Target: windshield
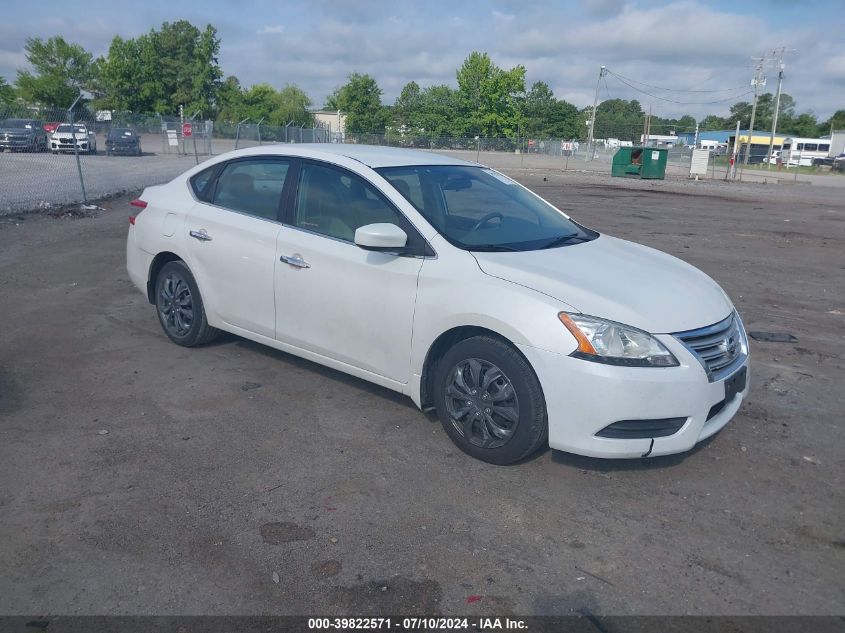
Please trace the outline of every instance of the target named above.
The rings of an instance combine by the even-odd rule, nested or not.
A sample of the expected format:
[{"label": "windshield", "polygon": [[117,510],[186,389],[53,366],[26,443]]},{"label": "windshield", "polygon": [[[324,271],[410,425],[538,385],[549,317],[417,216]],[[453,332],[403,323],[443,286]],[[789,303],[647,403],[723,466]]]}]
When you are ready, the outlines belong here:
[{"label": "windshield", "polygon": [[565,246],[595,239],[599,234],[583,227],[514,181],[499,173],[482,167],[464,166],[407,166],[376,169],[450,242],[462,249],[480,251],[507,250],[522,251]]},{"label": "windshield", "polygon": [[7,119],[0,122],[0,127],[4,128],[15,129],[31,129],[35,126],[35,122],[31,120],[11,119]]},{"label": "windshield", "polygon": [[[59,133],[71,133],[71,126],[68,124],[59,125],[56,131]],[[72,127],[74,127],[76,133],[86,133],[85,126],[76,124]]]},{"label": "windshield", "polygon": [[131,129],[119,128],[114,128],[108,133],[108,138],[112,140],[125,139],[129,139],[134,138],[134,134]]}]

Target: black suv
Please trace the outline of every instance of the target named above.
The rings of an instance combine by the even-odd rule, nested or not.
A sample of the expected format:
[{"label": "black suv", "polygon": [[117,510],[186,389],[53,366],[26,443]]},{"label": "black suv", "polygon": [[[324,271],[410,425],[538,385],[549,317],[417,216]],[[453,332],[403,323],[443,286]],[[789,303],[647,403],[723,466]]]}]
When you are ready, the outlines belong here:
[{"label": "black suv", "polygon": [[0,151],[47,151],[47,136],[41,121],[30,119],[5,119],[0,122]]},{"label": "black suv", "polygon": [[128,128],[112,128],[109,132],[106,139],[106,151],[107,155],[120,154],[124,154],[137,156],[141,155],[140,139],[136,132]]}]

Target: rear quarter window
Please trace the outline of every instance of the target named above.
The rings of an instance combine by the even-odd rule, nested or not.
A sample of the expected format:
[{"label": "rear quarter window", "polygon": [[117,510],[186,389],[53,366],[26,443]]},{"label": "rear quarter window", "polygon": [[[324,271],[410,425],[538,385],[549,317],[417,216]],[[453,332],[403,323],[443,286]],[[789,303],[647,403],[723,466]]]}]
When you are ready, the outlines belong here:
[{"label": "rear quarter window", "polygon": [[196,197],[205,202],[209,202],[212,187],[210,185],[213,180],[213,176],[216,171],[217,166],[213,166],[198,173],[190,179],[190,185]]}]

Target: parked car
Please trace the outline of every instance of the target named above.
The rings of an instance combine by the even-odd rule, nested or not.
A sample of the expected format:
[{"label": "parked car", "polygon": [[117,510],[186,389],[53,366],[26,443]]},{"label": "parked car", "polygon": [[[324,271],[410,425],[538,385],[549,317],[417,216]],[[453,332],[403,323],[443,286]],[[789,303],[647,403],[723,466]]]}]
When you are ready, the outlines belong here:
[{"label": "parked car", "polygon": [[137,156],[141,155],[140,137],[131,128],[112,128],[107,135],[105,143],[107,155],[122,154]]},{"label": "parked car", "polygon": [[831,156],[820,158],[814,158],[812,162],[812,166],[828,166],[832,167],[836,161],[841,159],[845,159],[845,152],[836,156]]},{"label": "parked car", "polygon": [[166,335],[176,344],[190,347],[211,341],[222,329],[409,395],[419,408],[435,409],[446,432],[461,449],[482,460],[503,465],[519,461],[543,446],[595,457],[635,458],[683,452],[727,425],[748,393],[749,348],[741,318],[723,290],[703,272],[670,255],[589,229],[502,173],[456,158],[406,149],[336,144],[270,145],[229,152],[195,167],[166,184],[148,187],[133,205],[127,241],[127,270],[132,281],[151,303]]},{"label": "parked car", "polygon": [[11,118],[0,121],[0,151],[24,151],[35,152],[46,151],[47,143],[47,137],[40,121],[29,119],[19,119]]},{"label": "parked car", "polygon": [[[73,131],[71,128],[71,124],[63,123],[57,127],[55,132],[50,136],[50,148],[53,154],[57,154],[61,152],[66,152],[73,153],[76,151],[83,153],[92,154],[97,154],[97,144],[95,132],[89,129],[85,124],[73,124]],[[74,151],[74,143],[77,149]]]}]

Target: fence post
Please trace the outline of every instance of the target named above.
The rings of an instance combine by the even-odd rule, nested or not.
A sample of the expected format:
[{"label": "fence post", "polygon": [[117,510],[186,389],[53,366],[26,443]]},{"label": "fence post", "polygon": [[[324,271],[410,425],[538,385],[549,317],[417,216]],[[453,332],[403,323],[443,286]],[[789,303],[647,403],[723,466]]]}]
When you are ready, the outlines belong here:
[{"label": "fence post", "polygon": [[[81,186],[83,201],[84,205],[88,203],[81,166],[79,155],[78,145],[73,120],[73,108],[82,96],[81,92],[80,94],[67,111],[71,130],[71,136],[73,143],[75,157]],[[87,132],[87,126],[86,128],[86,134]]]}]

